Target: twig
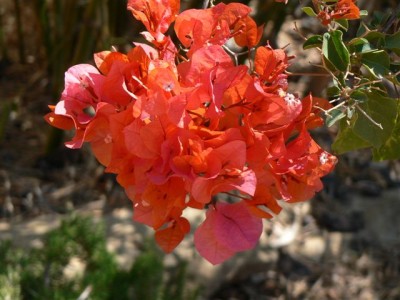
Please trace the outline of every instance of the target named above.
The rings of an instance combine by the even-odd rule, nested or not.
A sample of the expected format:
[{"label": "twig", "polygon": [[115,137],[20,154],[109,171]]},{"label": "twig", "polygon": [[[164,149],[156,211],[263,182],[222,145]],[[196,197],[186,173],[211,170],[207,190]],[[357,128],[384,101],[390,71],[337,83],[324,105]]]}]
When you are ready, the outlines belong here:
[{"label": "twig", "polygon": [[250,51],[245,51],[238,53],[235,52],[230,49],[225,45],[222,46],[224,50],[234,57],[235,65],[238,65],[238,56],[242,55],[250,53],[248,52]]},{"label": "twig", "polygon": [[300,31],[298,27],[296,22],[294,22],[295,29],[293,30],[296,31],[303,40],[306,41],[307,39]]},{"label": "twig", "polygon": [[315,105],[312,106],[320,110],[325,113],[325,115],[332,117],[330,113],[332,111],[344,105],[345,105],[346,102],[342,102],[337,105],[327,110],[326,110],[319,106]]},{"label": "twig", "polygon": [[331,75],[327,73],[316,73],[300,72],[294,72],[286,71],[285,73],[291,76],[318,76],[327,77],[331,77]]},{"label": "twig", "polygon": [[383,128],[381,124],[376,122],[376,121],[371,118],[371,116],[370,116],[357,104],[355,104],[355,106],[369,121],[373,124],[378,127],[382,130],[383,130]]},{"label": "twig", "polygon": [[381,80],[373,80],[375,81],[370,81],[362,83],[363,84],[355,85],[354,88],[358,88],[363,86],[377,83],[381,83],[383,81]]}]

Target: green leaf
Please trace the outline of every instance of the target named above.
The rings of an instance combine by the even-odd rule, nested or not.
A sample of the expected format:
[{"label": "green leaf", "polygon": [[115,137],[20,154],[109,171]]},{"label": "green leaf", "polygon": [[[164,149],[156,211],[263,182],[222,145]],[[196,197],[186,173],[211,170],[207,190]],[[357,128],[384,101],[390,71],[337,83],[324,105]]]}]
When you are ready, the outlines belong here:
[{"label": "green leaf", "polygon": [[343,33],[338,30],[328,32],[323,35],[323,39],[322,50],[324,58],[327,63],[327,67],[335,69],[345,73],[348,69],[350,61],[350,56],[349,52],[344,44],[342,40]]},{"label": "green leaf", "polygon": [[322,46],[323,38],[321,35],[314,35],[310,37],[304,42],[303,47],[304,50]]},{"label": "green leaf", "polygon": [[342,110],[341,108],[334,108],[336,109],[332,109],[327,116],[325,122],[327,127],[330,127],[345,117],[346,117],[346,115]]},{"label": "green leaf", "polygon": [[360,17],[367,16],[368,16],[368,11],[366,10],[360,10]]},{"label": "green leaf", "polygon": [[[395,124],[395,120],[397,116],[397,100],[387,97],[386,97],[375,91],[366,94],[368,100],[365,102],[358,105],[364,112],[357,111],[357,118],[353,126],[354,133],[362,139],[366,141],[376,148],[381,147],[387,140],[390,136]],[[382,128],[379,127],[371,121],[371,119],[378,124],[380,124]],[[369,117],[369,118],[363,114],[366,113]]]},{"label": "green leaf", "polygon": [[308,16],[313,17],[317,16],[317,15],[313,9],[312,7],[304,7],[303,6],[302,11],[305,12]]},{"label": "green leaf", "polygon": [[372,146],[368,142],[364,140],[355,134],[350,124],[348,124],[346,119],[342,119],[340,122],[340,129],[338,134],[332,146],[333,151],[338,154],[342,154],[346,152],[353,151],[359,149],[366,148]]},{"label": "green leaf", "polygon": [[362,53],[367,52],[372,50],[371,46],[368,40],[364,38],[354,38],[348,43],[349,51],[352,53]]},{"label": "green leaf", "polygon": [[400,55],[400,31],[399,31],[394,34],[390,35],[387,35],[385,41],[385,48],[388,49],[393,50],[396,54]]},{"label": "green leaf", "polygon": [[372,31],[368,33],[365,37],[370,43],[375,45],[376,47],[380,47],[380,46],[385,44],[385,39],[386,35],[383,33],[376,31]]},{"label": "green leaf", "polygon": [[334,21],[336,22],[334,23],[337,23],[340,27],[346,31],[348,30],[349,26],[348,20],[346,19],[338,19]]},{"label": "green leaf", "polygon": [[385,41],[385,47],[389,49],[398,48],[400,48],[400,31],[396,32],[396,33],[391,35],[387,35]]},{"label": "green leaf", "polygon": [[386,75],[389,71],[390,63],[390,58],[387,52],[383,50],[375,50],[375,51],[363,53],[361,57],[361,61],[364,66],[367,66],[370,71],[378,77]]},{"label": "green leaf", "polygon": [[394,127],[389,138],[387,140],[382,146],[378,148],[373,150],[373,159],[378,161],[383,160],[390,160],[399,159],[400,157],[400,121],[399,116],[398,116]]},{"label": "green leaf", "polygon": [[[398,114],[398,100],[388,97],[376,91],[365,93],[367,100],[365,103],[358,104],[364,112],[363,114],[359,109],[350,120],[342,118],[340,122],[340,129],[335,141],[332,146],[332,149],[339,154],[346,152],[368,147],[373,147],[374,155],[374,159],[379,160],[395,158],[400,158],[400,122]],[[375,124],[374,122],[381,125],[382,129]],[[365,116],[364,113],[368,115],[369,117]]]},{"label": "green leaf", "polygon": [[363,103],[367,101],[368,99],[368,97],[365,92],[364,92],[360,90],[356,90],[351,93],[350,97],[355,100],[359,103]]},{"label": "green leaf", "polygon": [[327,88],[327,94],[328,98],[332,99],[337,98],[339,97],[341,93],[341,89],[338,86],[334,85],[335,86],[331,86]]}]

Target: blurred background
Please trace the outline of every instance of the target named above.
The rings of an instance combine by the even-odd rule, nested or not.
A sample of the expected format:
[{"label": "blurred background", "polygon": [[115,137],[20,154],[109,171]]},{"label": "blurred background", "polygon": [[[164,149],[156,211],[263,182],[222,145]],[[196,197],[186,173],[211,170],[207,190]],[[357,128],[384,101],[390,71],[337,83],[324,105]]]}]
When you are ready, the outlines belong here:
[{"label": "blurred background", "polygon": [[[334,173],[325,178],[325,189],[308,203],[285,206],[284,212],[274,220],[265,223],[265,231],[257,248],[242,254],[219,266],[213,267],[194,252],[191,235],[172,254],[164,255],[154,244],[152,231],[131,221],[132,205],[111,174],[105,174],[88,149],[70,150],[63,146],[66,136],[46,124],[42,117],[48,112],[47,105],[56,103],[63,88],[64,73],[70,66],[80,63],[93,63],[93,53],[114,47],[123,52],[132,47],[132,42],[141,40],[139,32],[145,29],[126,11],[126,0],[1,0],[0,5],[0,299],[269,299],[400,299],[400,164],[396,162],[372,162],[370,152],[365,150],[340,156],[340,161]],[[301,7],[311,5],[311,1],[290,0],[286,6],[271,0],[240,1],[251,6],[258,24],[266,23],[262,43],[268,42],[275,47],[285,47],[290,55],[297,55],[289,71],[299,74],[291,78],[290,92],[304,95],[310,92],[323,97],[329,78],[303,75],[318,72],[313,65],[319,62],[315,52],[301,50],[302,39],[294,29],[295,22],[304,36],[323,32],[318,23],[301,12]],[[358,0],[358,6],[371,12],[390,12],[398,7],[398,0]],[[315,137],[328,150],[335,132],[334,128],[314,132]],[[202,7],[203,1],[181,1],[182,9]],[[202,212],[190,211],[187,216],[195,223],[202,221]]]}]

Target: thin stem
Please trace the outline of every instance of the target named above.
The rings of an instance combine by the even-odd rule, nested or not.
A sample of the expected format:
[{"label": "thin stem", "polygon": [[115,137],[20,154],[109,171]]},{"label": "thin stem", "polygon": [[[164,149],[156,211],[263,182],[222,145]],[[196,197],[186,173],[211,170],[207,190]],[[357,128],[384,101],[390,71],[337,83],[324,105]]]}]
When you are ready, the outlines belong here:
[{"label": "thin stem", "polygon": [[235,63],[235,65],[238,65],[238,56],[242,55],[250,53],[248,52],[250,51],[246,51],[238,53],[235,52],[230,49],[225,45],[222,45],[223,49],[231,55],[233,56]]},{"label": "thin stem", "polygon": [[235,65],[238,65],[238,59],[236,53],[229,49],[227,46],[223,45],[222,47],[223,47],[225,51],[226,51],[231,55],[232,55],[234,59]]},{"label": "thin stem", "polygon": [[144,88],[147,90],[148,90],[148,87],[137,77],[133,75],[132,78],[133,79],[137,82]]},{"label": "thin stem", "polygon": [[340,97],[333,99],[328,102],[331,103],[331,104],[335,102],[341,101],[343,99]]},{"label": "thin stem", "polygon": [[177,53],[177,56],[182,60],[185,62],[186,62],[190,61],[185,57],[179,53]]},{"label": "thin stem", "polygon": [[358,88],[364,86],[377,83],[381,83],[383,81],[379,80],[373,80],[375,81],[370,81],[357,85],[354,86],[354,88]]},{"label": "thin stem", "polygon": [[337,105],[327,110],[323,109],[323,108],[316,105],[314,105],[314,107],[324,112],[326,115],[331,116],[330,113],[332,111],[344,105],[345,105],[346,102],[342,102]]},{"label": "thin stem", "polygon": [[381,124],[376,122],[376,121],[371,118],[371,116],[370,116],[357,104],[355,104],[355,106],[369,121],[376,126],[382,130],[383,130],[383,128]]},{"label": "thin stem", "polygon": [[386,90],[382,90],[382,89],[378,87],[373,86],[369,88],[377,91],[378,91],[382,93],[387,93],[387,91]]},{"label": "thin stem", "polygon": [[296,22],[294,22],[295,29],[293,30],[296,31],[303,40],[306,41],[307,39],[300,31],[298,27]]},{"label": "thin stem", "polygon": [[286,71],[285,73],[291,76],[318,76],[327,77],[331,77],[331,75],[327,73],[316,73],[300,72],[294,72]]}]

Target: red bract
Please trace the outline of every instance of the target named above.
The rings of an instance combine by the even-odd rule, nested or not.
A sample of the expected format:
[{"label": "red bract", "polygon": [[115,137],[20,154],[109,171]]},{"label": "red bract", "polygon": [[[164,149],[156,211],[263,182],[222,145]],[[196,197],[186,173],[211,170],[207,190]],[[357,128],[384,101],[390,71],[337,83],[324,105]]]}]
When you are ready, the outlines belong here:
[{"label": "red bract", "polygon": [[143,23],[148,31],[157,41],[161,41],[163,39],[163,35],[168,29],[171,23],[175,20],[176,14],[180,13],[179,12],[180,6],[180,2],[175,0],[129,0],[127,6],[128,10],[130,10],[135,18]]},{"label": "red bract", "polygon": [[336,7],[335,12],[332,17],[335,19],[349,19],[347,20],[355,19],[359,19],[360,17],[360,12],[359,8],[355,5],[356,0],[339,0]]},{"label": "red bract", "polygon": [[[322,7],[317,7],[318,17],[323,25],[327,26],[334,20],[346,19],[349,20],[360,19],[360,11],[356,4],[355,5],[356,0],[340,0],[335,3],[331,5],[327,5],[323,3]],[[328,0],[323,2],[329,2]]]},{"label": "red bract", "polygon": [[221,3],[211,8],[203,10],[193,9],[182,12],[177,18],[175,24],[175,31],[183,46],[189,48],[188,56],[190,57],[196,50],[206,45],[224,45],[227,40],[234,36],[239,45],[251,47],[255,46],[261,38],[261,28],[257,28],[256,24],[251,17],[248,16],[251,11],[246,5],[238,3],[232,3],[226,4]]},{"label": "red bract", "polygon": [[196,247],[201,255],[209,260],[213,264],[218,264],[229,258],[237,252],[248,250],[253,248],[256,244],[262,232],[262,223],[261,219],[253,215],[244,202],[238,202],[233,204],[222,203],[218,203],[207,211],[207,218],[198,228],[194,235],[194,242]]},{"label": "red bract", "polygon": [[[190,230],[190,223],[181,215],[186,208],[207,209],[206,218],[194,234],[195,245],[201,255],[215,265],[237,253],[254,247],[262,231],[262,218],[270,219],[281,211],[278,200],[290,202],[306,201],[322,188],[321,177],[332,171],[337,158],[321,149],[307,131],[323,124],[318,107],[328,109],[330,104],[325,100],[308,96],[303,99],[288,92],[286,69],[290,59],[283,50],[264,46],[256,48],[252,71],[246,65],[238,65],[224,49],[226,41],[232,38],[242,47],[253,48],[259,42],[261,30],[249,16],[250,8],[240,3],[220,4],[208,9],[186,11],[176,16],[175,31],[182,45],[176,48],[170,37],[164,35],[180,9],[178,1],[156,0],[130,0],[127,5],[133,15],[144,23],[148,31],[143,34],[152,45],[138,44],[127,54],[105,51],[95,54],[96,68],[89,65],[78,65],[67,70],[65,78],[65,89],[58,104],[50,107],[51,111],[45,118],[51,125],[64,130],[75,129],[75,136],[66,146],[78,149],[87,141],[92,147],[95,156],[108,172],[117,174],[117,181],[124,188],[134,207],[133,219],[154,228],[157,243],[167,252],[171,252]],[[220,193],[225,193],[225,202],[218,198]],[[182,46],[188,50],[178,52]]]}]

